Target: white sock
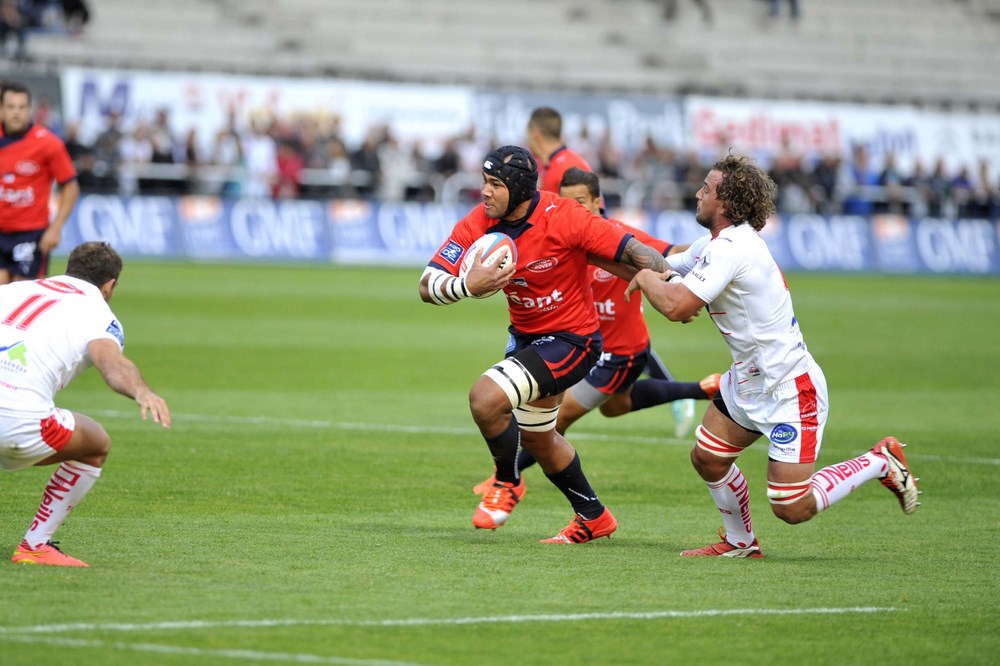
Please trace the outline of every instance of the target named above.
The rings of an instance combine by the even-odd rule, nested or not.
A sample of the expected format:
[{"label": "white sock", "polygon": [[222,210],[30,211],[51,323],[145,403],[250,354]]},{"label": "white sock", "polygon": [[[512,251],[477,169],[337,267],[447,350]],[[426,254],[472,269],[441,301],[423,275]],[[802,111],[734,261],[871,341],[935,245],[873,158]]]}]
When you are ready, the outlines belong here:
[{"label": "white sock", "polygon": [[51,477],[47,484],[38,510],[30,527],[23,538],[32,549],[48,542],[69,513],[84,497],[100,477],[101,469],[76,461],[67,461],[60,464]]},{"label": "white sock", "polygon": [[754,540],[749,504],[750,498],[748,485],[744,475],[734,463],[728,472],[720,481],[706,484],[722,516],[728,542],[739,547],[748,547]]},{"label": "white sock", "polygon": [[849,495],[854,489],[866,482],[884,476],[888,470],[888,465],[884,458],[869,451],[863,455],[837,464],[826,467],[814,473],[811,479],[811,486],[816,502],[817,512],[820,512]]}]

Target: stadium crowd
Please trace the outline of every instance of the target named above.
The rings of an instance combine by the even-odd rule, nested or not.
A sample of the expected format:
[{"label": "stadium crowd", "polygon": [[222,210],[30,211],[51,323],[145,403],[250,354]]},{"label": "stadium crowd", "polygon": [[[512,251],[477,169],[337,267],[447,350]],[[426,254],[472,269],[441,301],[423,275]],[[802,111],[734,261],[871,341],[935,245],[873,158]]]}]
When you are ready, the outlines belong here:
[{"label": "stadium crowd", "polygon": [[[126,128],[119,117],[111,113],[103,130],[89,142],[82,142],[74,124],[62,125],[54,111],[40,105],[35,121],[46,124],[63,137],[80,174],[81,191],[130,194],[197,193],[285,198],[354,197],[399,201],[479,200],[478,161],[497,140],[469,128],[443,142],[402,142],[388,125],[374,125],[356,146],[344,140],[338,117],[254,118],[245,126],[233,118],[204,143],[195,128],[177,134],[165,109]],[[909,170],[900,169],[890,153],[876,169],[864,146],[855,146],[850,154],[831,154],[809,160],[787,141],[775,154],[756,156],[779,186],[778,213],[865,214],[889,212],[918,216],[995,219],[1000,215],[1000,174],[990,174],[986,163],[949,170],[943,158],[930,165],[917,163]],[[623,149],[609,133],[595,139],[583,128],[579,134],[565,137],[567,145],[585,158],[598,173],[609,204],[691,210],[706,168],[720,155],[680,151],[648,137],[638,150]]]}]

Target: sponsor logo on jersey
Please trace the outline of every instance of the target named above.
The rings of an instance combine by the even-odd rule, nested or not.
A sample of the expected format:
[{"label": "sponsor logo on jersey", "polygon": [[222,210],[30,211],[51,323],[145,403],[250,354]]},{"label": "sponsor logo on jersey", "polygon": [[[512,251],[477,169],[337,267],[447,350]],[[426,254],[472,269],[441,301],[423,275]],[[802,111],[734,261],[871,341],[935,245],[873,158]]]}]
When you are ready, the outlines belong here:
[{"label": "sponsor logo on jersey", "polygon": [[29,160],[23,160],[15,163],[15,172],[24,176],[31,176],[39,172],[40,168],[38,164]]},{"label": "sponsor logo on jersey", "polygon": [[521,277],[516,277],[511,279],[511,283],[518,286],[527,288],[528,284],[526,279]]},{"label": "sponsor logo on jersey", "polygon": [[536,273],[541,273],[549,270],[555,267],[558,263],[558,259],[554,257],[545,258],[537,260],[526,265],[526,270]]},{"label": "sponsor logo on jersey", "polygon": [[542,212],[547,212],[555,208],[557,208],[557,205],[554,203],[550,203],[550,205],[546,207],[546,209]]},{"label": "sponsor logo on jersey", "polygon": [[[34,192],[30,187],[19,189],[0,187],[0,202],[6,203],[14,206],[27,207],[34,203],[35,199]],[[5,177],[5,182],[8,182]]]},{"label": "sponsor logo on jersey", "polygon": [[615,279],[616,276],[601,268],[595,268],[593,275],[593,280],[600,282],[609,282]]},{"label": "sponsor logo on jersey", "polygon": [[541,296],[537,298],[521,296],[515,292],[507,294],[507,297],[510,302],[515,303],[527,309],[537,310],[541,312],[550,311],[556,309],[563,299],[563,293],[557,289],[554,289],[549,296]]},{"label": "sponsor logo on jersey", "polygon": [[792,426],[788,424],[777,424],[772,430],[769,437],[771,441],[777,444],[784,444],[794,441],[798,435],[798,431]]},{"label": "sponsor logo on jersey", "polygon": [[759,368],[755,362],[751,361],[747,367],[747,371],[749,375],[755,377],[759,376],[761,372]]},{"label": "sponsor logo on jersey", "polygon": [[110,334],[117,339],[120,345],[124,347],[124,335],[123,330],[119,323],[114,319],[109,325],[105,331]]},{"label": "sponsor logo on jersey", "polygon": [[439,252],[439,256],[441,257],[453,266],[457,265],[465,250],[461,245],[453,241],[449,241]]},{"label": "sponsor logo on jersey", "polygon": [[5,347],[0,347],[0,352],[5,352],[10,362],[16,362],[22,366],[27,366],[27,361],[26,357],[27,349],[22,340]]}]

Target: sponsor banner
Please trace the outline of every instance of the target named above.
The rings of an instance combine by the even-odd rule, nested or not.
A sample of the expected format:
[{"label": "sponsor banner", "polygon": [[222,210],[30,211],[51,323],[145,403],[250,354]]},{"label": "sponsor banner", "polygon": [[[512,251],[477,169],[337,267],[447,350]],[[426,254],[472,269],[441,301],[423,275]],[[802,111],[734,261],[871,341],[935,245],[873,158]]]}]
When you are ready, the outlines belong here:
[{"label": "sponsor banner", "polygon": [[130,129],[137,120],[151,121],[159,109],[168,110],[173,131],[179,136],[196,127],[201,147],[210,155],[216,133],[228,125],[232,116],[238,129],[246,128],[250,118],[261,117],[288,119],[309,115],[325,126],[337,123],[342,138],[350,145],[359,145],[373,126],[390,125],[394,137],[402,141],[441,141],[470,126],[472,119],[472,90],[465,87],[373,82],[336,79],[303,79],[205,73],[177,73],[67,67],[61,72],[63,109],[66,122],[79,123],[81,141],[90,142],[107,127],[109,113],[118,113],[123,129]]},{"label": "sponsor banner", "polygon": [[[82,196],[65,228],[59,253],[65,255],[78,243],[89,240],[107,240],[125,256],[229,261],[266,260],[423,266],[447,239],[455,223],[470,211],[467,206],[432,203],[376,203],[364,201],[269,200],[248,198],[228,200],[210,196],[160,197],[125,197],[93,194]],[[1000,222],[976,220],[909,219],[896,215],[838,216],[798,215],[771,219],[761,233],[780,267],[786,271],[920,273],[1000,275]],[[690,211],[612,210],[612,216],[672,243],[690,243],[705,233]]]},{"label": "sponsor banner", "polygon": [[590,160],[587,147],[579,145],[579,138],[585,130],[593,149],[606,134],[611,136],[617,148],[632,151],[640,150],[649,137],[662,146],[680,146],[685,144],[683,111],[679,98],[673,97],[628,95],[624,96],[609,96],[546,92],[478,91],[474,98],[474,116],[481,136],[497,137],[500,143],[513,143],[526,146],[526,125],[531,112],[536,107],[547,106],[557,109],[562,117],[562,135],[570,147],[583,153]]},{"label": "sponsor banner", "polygon": [[919,163],[930,174],[938,160],[943,160],[947,173],[954,175],[964,167],[973,182],[978,182],[981,166],[985,167],[988,179],[993,183],[1000,172],[1000,114],[947,113],[926,111],[908,106],[884,106],[812,102],[717,98],[692,96],[683,99],[686,128],[684,145],[698,151],[704,158],[711,159],[732,149],[754,155],[766,167],[787,141],[791,149],[801,153],[809,162],[832,152],[851,158],[853,145],[862,145],[867,149],[873,169],[882,169],[887,154],[893,154],[900,171],[910,174]]},{"label": "sponsor banner", "polygon": [[693,96],[685,98],[685,118],[690,147],[709,160],[732,150],[753,154],[766,167],[787,141],[791,149],[801,153],[810,161],[831,153],[851,157],[853,146],[861,144],[867,148],[873,168],[881,168],[886,154],[893,153],[900,168],[908,172],[922,155],[920,140],[923,135],[919,128],[920,111],[912,106],[875,106],[818,102],[717,98]]}]

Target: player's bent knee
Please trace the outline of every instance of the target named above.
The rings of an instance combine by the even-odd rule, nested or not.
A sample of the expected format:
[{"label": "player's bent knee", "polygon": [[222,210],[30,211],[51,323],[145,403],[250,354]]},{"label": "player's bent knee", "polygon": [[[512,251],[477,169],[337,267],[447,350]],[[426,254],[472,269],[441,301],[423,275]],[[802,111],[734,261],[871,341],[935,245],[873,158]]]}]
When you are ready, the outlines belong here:
[{"label": "player's bent knee", "polygon": [[767,492],[768,499],[775,516],[789,524],[796,524],[808,521],[816,512],[815,500],[812,495],[810,482],[807,480],[803,482],[791,483],[780,483],[769,480]]}]

